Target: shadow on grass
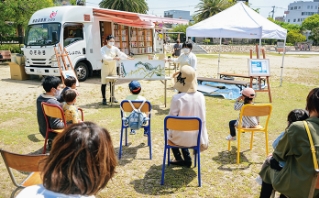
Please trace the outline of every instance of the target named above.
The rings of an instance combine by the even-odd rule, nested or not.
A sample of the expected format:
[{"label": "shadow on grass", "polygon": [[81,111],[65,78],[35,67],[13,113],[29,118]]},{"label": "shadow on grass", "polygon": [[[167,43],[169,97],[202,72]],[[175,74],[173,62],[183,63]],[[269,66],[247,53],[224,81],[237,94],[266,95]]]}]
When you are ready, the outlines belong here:
[{"label": "shadow on grass", "polygon": [[27,136],[30,141],[34,142],[38,142],[43,141],[43,139],[41,135],[41,139],[39,139],[35,136],[39,136],[39,133],[35,133],[37,134],[31,134]]},{"label": "shadow on grass", "polygon": [[168,114],[170,110],[171,109],[164,109],[160,108],[160,105],[154,105],[152,106],[154,111],[155,110],[158,111],[154,114],[157,115],[168,115]]},{"label": "shadow on grass", "polygon": [[[138,159],[139,160],[150,160],[149,157],[145,158],[136,158],[138,150],[145,147],[147,145],[144,143],[142,143],[134,147],[129,146],[133,143],[128,143],[128,146],[125,146],[123,143],[122,150],[122,154],[121,159],[118,160],[118,165],[123,166],[124,166],[130,163],[134,160]],[[119,152],[119,147],[115,148],[116,155],[118,156]]]},{"label": "shadow on grass", "polygon": [[107,105],[102,105],[102,99],[101,101],[93,103],[86,104],[80,105],[79,106],[80,108],[87,109],[105,109],[109,108],[116,109],[120,109],[120,103],[114,103],[111,105],[112,104],[108,102]]},{"label": "shadow on grass", "polygon": [[243,170],[247,169],[253,164],[261,164],[263,163],[257,162],[252,162],[248,160],[244,153],[248,151],[250,151],[250,149],[245,150],[241,152],[240,153],[240,164],[237,165],[237,148],[236,146],[232,146],[230,151],[227,150],[225,151],[218,152],[218,156],[213,157],[212,159],[220,165],[218,168],[220,170],[224,171]]},{"label": "shadow on grass", "polygon": [[[176,193],[177,189],[186,187],[191,188],[194,186],[188,186],[188,184],[196,178],[197,180],[197,173],[193,170],[198,168],[194,168],[179,167],[171,165],[165,168],[165,172],[164,185],[160,185],[161,175],[162,169],[162,165],[152,165],[148,171],[145,174],[144,178],[142,179],[135,180],[130,183],[134,186],[134,188],[138,193],[148,195],[161,195],[172,194]],[[197,189],[197,182],[196,187]]]}]

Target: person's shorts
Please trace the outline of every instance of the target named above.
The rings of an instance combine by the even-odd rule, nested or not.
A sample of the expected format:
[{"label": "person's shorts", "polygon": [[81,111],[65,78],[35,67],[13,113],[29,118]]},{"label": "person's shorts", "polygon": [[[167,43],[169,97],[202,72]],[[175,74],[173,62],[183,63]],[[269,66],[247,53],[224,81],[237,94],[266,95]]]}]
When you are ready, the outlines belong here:
[{"label": "person's shorts", "polygon": [[116,61],[107,61],[102,64],[101,73],[101,84],[106,84],[111,81],[113,81],[105,78],[108,76],[116,76],[117,74],[117,65]]}]

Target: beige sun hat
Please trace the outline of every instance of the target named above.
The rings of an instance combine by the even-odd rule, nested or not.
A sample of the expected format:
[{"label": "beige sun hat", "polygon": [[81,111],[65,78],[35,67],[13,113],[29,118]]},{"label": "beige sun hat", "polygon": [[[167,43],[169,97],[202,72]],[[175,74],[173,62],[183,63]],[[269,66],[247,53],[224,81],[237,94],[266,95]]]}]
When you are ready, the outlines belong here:
[{"label": "beige sun hat", "polygon": [[197,80],[195,70],[191,67],[187,65],[183,65],[185,66],[182,66],[180,72],[176,78],[176,82],[174,86],[174,88],[180,92],[188,93],[192,93],[197,91]]}]

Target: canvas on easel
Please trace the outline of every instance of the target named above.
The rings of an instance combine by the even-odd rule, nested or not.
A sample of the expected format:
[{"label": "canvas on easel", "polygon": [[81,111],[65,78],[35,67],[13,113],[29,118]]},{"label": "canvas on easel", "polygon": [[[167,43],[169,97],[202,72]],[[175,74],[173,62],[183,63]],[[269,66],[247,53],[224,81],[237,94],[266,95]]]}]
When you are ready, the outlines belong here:
[{"label": "canvas on easel", "polygon": [[269,59],[248,59],[248,68],[249,76],[270,76],[270,70],[269,63]]}]

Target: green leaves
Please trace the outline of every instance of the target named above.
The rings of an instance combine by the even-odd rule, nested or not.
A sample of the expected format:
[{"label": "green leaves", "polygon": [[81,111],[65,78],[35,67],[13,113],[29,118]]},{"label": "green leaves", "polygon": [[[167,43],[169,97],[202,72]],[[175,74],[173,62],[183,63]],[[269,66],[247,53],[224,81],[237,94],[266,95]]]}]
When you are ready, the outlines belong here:
[{"label": "green leaves", "polygon": [[148,9],[148,5],[145,0],[102,0],[99,4],[99,5],[101,8],[105,8],[117,10],[132,12],[146,14],[149,8]]}]

